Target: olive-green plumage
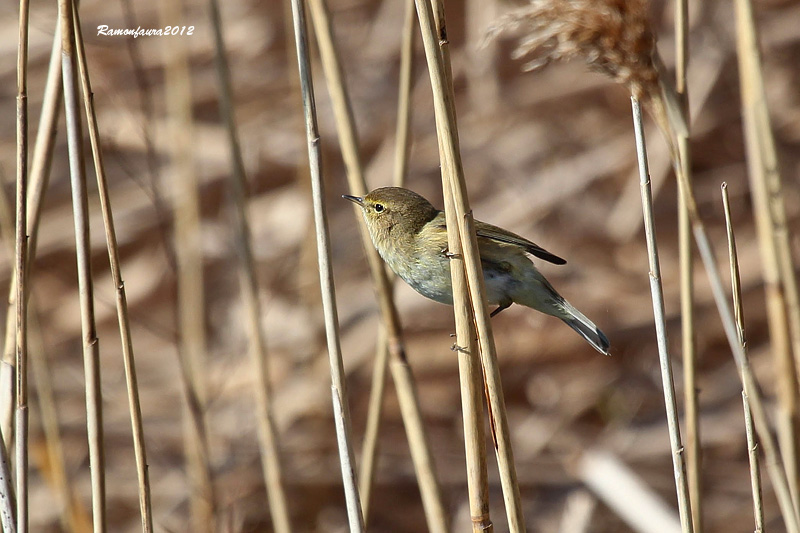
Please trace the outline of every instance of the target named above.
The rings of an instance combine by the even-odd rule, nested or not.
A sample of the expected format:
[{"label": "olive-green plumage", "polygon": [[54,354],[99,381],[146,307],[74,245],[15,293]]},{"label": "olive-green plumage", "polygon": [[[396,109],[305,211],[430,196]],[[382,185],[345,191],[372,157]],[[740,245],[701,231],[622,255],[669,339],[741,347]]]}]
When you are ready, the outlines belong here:
[{"label": "olive-green plumage", "polygon": [[[364,198],[343,195],[360,206],[373,243],[381,256],[395,273],[419,293],[440,303],[453,304],[445,214],[431,205],[425,198],[410,190],[394,187],[375,189]],[[565,261],[528,240],[506,230],[476,220],[475,224],[488,302],[499,306],[492,315],[496,314],[514,303],[526,306],[561,319],[586,339],[599,352],[608,355],[609,341],[595,325],[562,297],[536,268],[526,253],[561,266]]]}]

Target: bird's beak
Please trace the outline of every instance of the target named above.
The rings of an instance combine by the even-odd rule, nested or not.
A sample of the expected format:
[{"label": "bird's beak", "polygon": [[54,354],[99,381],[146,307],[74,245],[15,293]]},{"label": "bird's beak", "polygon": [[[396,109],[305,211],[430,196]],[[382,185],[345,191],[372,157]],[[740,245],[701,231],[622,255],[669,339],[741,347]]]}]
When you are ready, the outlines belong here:
[{"label": "bird's beak", "polygon": [[344,194],[346,195],[342,195],[342,198],[346,199],[355,203],[359,205],[359,206],[363,206],[363,198],[361,197],[354,196],[348,195]]}]

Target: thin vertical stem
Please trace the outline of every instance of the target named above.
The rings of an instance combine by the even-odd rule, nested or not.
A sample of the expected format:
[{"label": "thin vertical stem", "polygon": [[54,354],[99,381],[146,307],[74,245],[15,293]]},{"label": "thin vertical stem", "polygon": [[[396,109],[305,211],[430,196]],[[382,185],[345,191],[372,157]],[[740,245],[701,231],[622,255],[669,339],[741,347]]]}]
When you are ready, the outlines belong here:
[{"label": "thin vertical stem", "polygon": [[639,169],[643,212],[650,270],[649,275],[662,380],[675,480],[682,531],[692,533],[693,528],[685,462],[678,418],[672,369],[668,351],[663,293],[655,231],[651,190],[647,159],[641,108],[638,99],[631,95],[632,109]]},{"label": "thin vertical stem", "polygon": [[[430,0],[415,0],[432,87],[442,167],[442,175],[448,231],[448,248],[458,262],[462,257],[466,273],[470,302],[476,325],[486,393],[488,399],[490,423],[492,428],[509,528],[512,532],[525,531],[525,525],[515,467],[499,369],[485,295],[485,290],[472,215],[467,196],[463,167],[461,162],[457,129],[447,35],[443,4],[438,1],[435,13]],[[456,320],[466,319],[464,315],[456,312]],[[458,228],[458,240],[453,229]],[[463,307],[456,302],[456,308]],[[451,274],[454,269],[451,262]]]},{"label": "thin vertical stem", "polygon": [[414,67],[414,46],[416,30],[416,13],[414,0],[405,0],[405,9],[400,58],[401,56],[398,89],[397,123],[396,127],[394,163],[393,169],[394,185],[399,187],[403,186],[408,170],[408,163],[411,144],[411,133],[410,129],[412,112],[411,105],[412,86]]},{"label": "thin vertical stem", "polygon": [[[465,446],[465,453],[470,515],[473,533],[490,533],[494,531],[490,515],[488,478],[486,454],[486,436],[484,431],[483,392],[484,387],[476,333],[472,320],[465,320],[467,317],[456,320],[456,337],[459,367],[459,373]],[[467,297],[465,272],[458,268],[451,268],[451,279],[456,282],[452,287],[461,287],[461,296],[465,301],[462,313],[468,314],[469,304]]]},{"label": "thin vertical stem", "polygon": [[378,442],[380,431],[382,409],[384,401],[386,380],[389,352],[385,329],[382,327],[379,332],[376,348],[376,353],[373,364],[373,370],[365,430],[362,447],[360,469],[359,484],[362,507],[365,523],[368,523],[371,500],[371,493],[374,486],[377,458]]},{"label": "thin vertical stem", "polygon": [[17,469],[16,492],[16,504],[17,532],[27,533],[29,521],[28,516],[28,374],[27,321],[27,233],[26,228],[27,214],[28,160],[28,116],[27,83],[29,4],[28,0],[20,0],[19,31],[17,71],[17,158],[15,256],[16,296],[16,435],[16,461]]},{"label": "thin vertical stem", "polygon": [[[193,131],[191,78],[184,41],[178,40],[164,48],[166,104],[170,132],[173,172],[171,179],[175,186],[171,196],[173,202],[174,244],[177,273],[177,296],[176,309],[179,337],[179,352],[181,384],[185,399],[183,427],[187,474],[189,481],[189,499],[191,531],[199,533],[214,530],[216,503],[205,420],[205,393],[204,366],[206,351],[205,308],[198,177],[192,158]],[[161,20],[168,24],[183,17],[183,2],[162,2]]]},{"label": "thin vertical stem", "polygon": [[800,376],[800,313],[798,309],[798,289],[792,261],[779,166],[767,107],[756,28],[751,1],[737,0],[735,4],[737,29],[737,53],[739,65],[743,120],[747,154],[748,174],[750,179],[757,233],[760,246],[767,300],[767,313],[772,350],[775,360],[779,404],[777,420],[779,444],[793,500],[799,502],[800,452],[798,438],[800,419],[800,406],[798,402],[798,380]]},{"label": "thin vertical stem", "polygon": [[[679,194],[678,209],[679,217],[678,230],[681,309],[681,331],[684,387],[684,406],[686,430],[686,458],[688,481],[694,531],[698,533],[703,533],[702,495],[702,454],[698,410],[698,395],[696,383],[696,368],[697,364],[695,322],[693,270],[693,255],[691,224],[684,194]],[[691,126],[689,114],[687,75],[689,54],[688,31],[688,0],[675,0],[676,63],[676,89],[687,133],[677,132],[677,142],[678,164],[675,169],[685,177],[678,180],[678,187],[692,186],[691,161],[689,134]]]},{"label": "thin vertical stem", "polygon": [[[63,90],[61,80],[61,36],[60,25],[57,21],[46,82],[37,136],[31,161],[28,183],[27,228],[28,239],[27,250],[28,257],[27,266],[29,271],[35,255],[39,222],[43,197],[48,183],[57,123]],[[16,365],[16,302],[17,282],[16,273],[12,271],[12,277],[9,287],[6,328],[3,352],[3,360],[14,366]],[[0,413],[2,420],[2,430],[6,440],[10,441],[13,435],[13,428],[11,412]],[[9,408],[13,409],[13,403],[9,403]]]},{"label": "thin vertical stem", "polygon": [[342,357],[332,269],[330,258],[330,235],[327,221],[321,163],[321,151],[306,30],[305,12],[302,0],[292,0],[292,12],[308,149],[319,266],[321,290],[332,383],[332,396],[339,454],[349,523],[351,532],[364,532],[364,524],[358,492],[358,486],[352,445],[350,421],[343,361]]},{"label": "thin vertical stem", "polygon": [[[723,183],[721,187],[727,234],[731,279],[732,297],[739,341],[746,353],[747,346],[746,342],[740,278],[736,243],[731,220],[731,214],[727,183]],[[760,470],[757,451],[758,446],[754,432],[751,410],[748,396],[751,392],[746,389],[742,391],[742,396],[750,472],[754,506],[754,515],[757,533],[763,532],[764,526],[763,506],[760,475]]]},{"label": "thin vertical stem", "polygon": [[[383,322],[387,335],[387,343],[391,360],[390,371],[395,382],[403,420],[418,481],[428,526],[431,531],[443,533],[448,530],[447,517],[429,443],[425,430],[413,375],[406,359],[401,323],[393,298],[391,285],[383,263],[370,239],[364,220],[359,213],[357,217],[364,247],[376,289]],[[329,12],[325,0],[310,0],[308,3],[318,41],[323,66],[331,96],[342,153],[347,169],[348,182],[351,193],[361,196],[367,193],[367,187],[363,171],[353,111],[347,90],[340,58],[335,45]]]},{"label": "thin vertical stem", "polygon": [[232,179],[231,183],[234,217],[236,225],[236,247],[240,261],[240,280],[245,309],[250,356],[256,369],[256,386],[258,433],[263,474],[274,530],[278,533],[287,533],[291,530],[288,509],[282,479],[277,430],[275,426],[272,409],[266,341],[262,327],[262,311],[259,296],[259,289],[251,243],[251,233],[247,210],[247,181],[236,124],[230,74],[224,42],[221,16],[217,0],[209,0],[209,6],[216,50],[215,59],[219,84],[221,111],[226,124],[232,167]]},{"label": "thin vertical stem", "polygon": [[[725,334],[735,362],[740,373],[740,378],[746,390],[756,391],[756,382],[745,353],[739,341],[733,313],[725,292],[712,246],[703,222],[698,213],[695,199],[687,187],[680,187],[681,193],[685,198],[696,244],[709,279],[714,300],[720,316]],[[780,508],[788,531],[795,533],[800,532],[800,521],[795,503],[792,498],[783,462],[778,451],[774,446],[774,440],[765,408],[760,395],[753,392],[750,397],[754,425],[764,448],[770,478],[777,495]],[[679,179],[684,179],[681,173],[677,173]]]},{"label": "thin vertical stem", "polygon": [[758,444],[756,439],[748,397],[746,393],[742,390],[742,395],[749,463],[750,469],[751,488],[753,497],[755,528],[755,533],[762,533],[764,530],[764,516],[758,452]]},{"label": "thin vertical stem", "polygon": [[[371,494],[374,483],[378,444],[378,440],[384,396],[386,377],[386,369],[389,359],[389,351],[386,330],[381,329],[376,348],[364,440],[362,448],[360,486],[364,519],[368,523]],[[402,187],[406,177],[410,147],[410,127],[411,109],[410,105],[414,57],[413,40],[416,27],[414,0],[406,0],[406,5],[401,50],[401,62],[399,79],[397,123],[395,141],[395,152],[393,173],[395,186]]]},{"label": "thin vertical stem", "polygon": [[64,105],[66,113],[67,134],[77,254],[78,275],[87,411],[87,429],[89,445],[89,457],[91,476],[93,525],[95,533],[106,532],[105,472],[102,415],[102,397],[100,383],[99,343],[96,334],[90,248],[90,235],[88,215],[88,205],[82,136],[76,75],[74,40],[73,0],[59,0],[62,41],[62,79],[64,87]]},{"label": "thin vertical stem", "polygon": [[153,532],[153,524],[150,489],[142,418],[126,293],[121,271],[119,253],[101,147],[94,101],[77,7],[73,4],[73,10],[76,49],[83,93],[85,110],[100,200],[112,279],[115,288],[117,312],[125,372],[138,484],[140,512],[143,532]]}]

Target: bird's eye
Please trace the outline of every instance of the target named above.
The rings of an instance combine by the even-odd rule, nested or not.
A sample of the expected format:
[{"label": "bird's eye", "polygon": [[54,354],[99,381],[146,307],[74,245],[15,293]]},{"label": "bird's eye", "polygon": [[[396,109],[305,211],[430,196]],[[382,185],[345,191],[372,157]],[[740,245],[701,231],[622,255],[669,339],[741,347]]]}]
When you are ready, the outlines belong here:
[{"label": "bird's eye", "polygon": [[385,207],[381,204],[375,204],[374,208],[376,212],[380,213],[380,212],[384,211]]}]

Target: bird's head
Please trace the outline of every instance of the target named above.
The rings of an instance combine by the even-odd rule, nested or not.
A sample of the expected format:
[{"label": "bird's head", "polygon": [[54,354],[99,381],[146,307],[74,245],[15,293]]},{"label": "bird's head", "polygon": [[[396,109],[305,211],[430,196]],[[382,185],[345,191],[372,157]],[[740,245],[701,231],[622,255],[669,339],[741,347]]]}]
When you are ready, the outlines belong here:
[{"label": "bird's head", "polygon": [[438,212],[425,198],[414,192],[407,189],[395,187],[377,188],[362,198],[343,194],[343,198],[350,200],[360,206],[371,236],[376,243],[384,239],[412,236],[419,232],[425,224],[436,217]]}]

